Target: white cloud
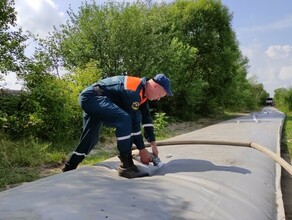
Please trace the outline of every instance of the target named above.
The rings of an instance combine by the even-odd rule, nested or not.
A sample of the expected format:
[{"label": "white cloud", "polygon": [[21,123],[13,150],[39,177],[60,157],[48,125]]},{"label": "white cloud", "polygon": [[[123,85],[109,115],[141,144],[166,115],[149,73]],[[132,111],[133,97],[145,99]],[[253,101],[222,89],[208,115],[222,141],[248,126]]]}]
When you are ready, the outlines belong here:
[{"label": "white cloud", "polygon": [[278,59],[282,59],[287,58],[292,55],[292,46],[288,45],[272,45],[268,47],[268,48],[265,52],[265,53],[268,57]]},{"label": "white cloud", "polygon": [[38,34],[42,37],[46,36],[49,32],[53,30],[53,25],[57,26],[65,22],[65,14],[59,10],[58,6],[51,0],[16,0],[15,3],[17,14],[17,24],[25,30],[31,31],[34,34]]},{"label": "white cloud", "polygon": [[253,43],[247,46],[241,48],[244,55],[248,57],[250,67],[248,71],[248,77],[255,75],[258,82],[263,84],[265,89],[269,94],[273,96],[274,90],[281,87],[287,88],[292,85],[292,45],[271,45],[266,48],[257,41],[253,41]]},{"label": "white cloud", "polygon": [[279,78],[284,81],[285,80],[291,80],[292,82],[292,65],[288,66],[285,66],[280,69]]}]

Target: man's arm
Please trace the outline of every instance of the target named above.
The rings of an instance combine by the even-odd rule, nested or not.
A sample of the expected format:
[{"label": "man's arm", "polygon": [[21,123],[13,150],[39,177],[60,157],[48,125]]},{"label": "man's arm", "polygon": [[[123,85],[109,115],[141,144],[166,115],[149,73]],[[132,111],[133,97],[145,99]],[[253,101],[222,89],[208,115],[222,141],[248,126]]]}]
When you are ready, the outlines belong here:
[{"label": "man's arm", "polygon": [[144,136],[149,143],[154,142],[155,140],[154,126],[152,118],[150,112],[148,103],[147,101],[140,106],[140,110],[142,117],[142,126],[144,130]]},{"label": "man's arm", "polygon": [[141,113],[142,117],[142,125],[144,129],[144,135],[147,140],[150,144],[152,149],[152,153],[158,156],[158,151],[156,143],[155,135],[154,130],[154,126],[152,118],[150,112],[148,103],[147,101],[141,105],[140,108]]}]

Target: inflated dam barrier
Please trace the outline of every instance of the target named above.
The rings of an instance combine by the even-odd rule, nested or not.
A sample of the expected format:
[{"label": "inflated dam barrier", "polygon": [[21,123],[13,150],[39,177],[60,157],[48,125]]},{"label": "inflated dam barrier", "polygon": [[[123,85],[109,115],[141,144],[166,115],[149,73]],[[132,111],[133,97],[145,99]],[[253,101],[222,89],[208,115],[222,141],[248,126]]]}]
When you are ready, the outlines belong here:
[{"label": "inflated dam barrier", "polygon": [[17,187],[0,193],[0,220],[26,219],[31,220],[57,220],[61,219],[80,220],[96,220],[103,219],[126,220],[130,219],[173,220],[193,219],[198,220],[281,220],[285,218],[281,189],[281,166],[289,172],[291,166],[280,159],[280,141],[285,115],[272,107],[268,107],[259,112],[220,123],[159,142],[159,156],[164,165],[160,168],[152,165],[146,166],[135,160],[136,166],[148,172],[150,176],[136,179],[127,179],[117,176],[118,158],[114,157],[92,166],[81,167],[73,171],[58,174],[29,183]]}]

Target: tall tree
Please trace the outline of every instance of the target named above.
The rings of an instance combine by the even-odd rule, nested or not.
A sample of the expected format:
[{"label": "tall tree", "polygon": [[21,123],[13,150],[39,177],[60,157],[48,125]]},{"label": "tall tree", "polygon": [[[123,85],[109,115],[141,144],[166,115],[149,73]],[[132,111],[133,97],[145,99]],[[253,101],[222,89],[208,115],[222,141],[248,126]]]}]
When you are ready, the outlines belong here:
[{"label": "tall tree", "polygon": [[[159,70],[162,62],[166,62],[161,56],[165,47],[169,45],[170,41],[162,31],[162,25],[166,23],[159,15],[158,10],[154,13],[149,7],[149,2],[138,1],[134,4],[114,2],[110,2],[104,5],[88,4],[86,3],[82,5],[77,15],[72,12],[69,13],[70,17],[70,22],[62,26],[61,33],[62,38],[61,49],[63,53],[65,65],[70,68],[81,67],[92,60],[98,61],[100,67],[107,76],[115,75],[121,73],[128,73],[138,75],[145,73],[150,75]],[[151,7],[156,6],[151,3]]]},{"label": "tall tree", "polygon": [[239,105],[243,107],[248,102],[241,102],[237,100],[252,100],[252,87],[246,78],[248,60],[241,54],[235,34],[231,26],[232,15],[226,6],[222,5],[221,0],[200,0],[194,1],[178,0],[169,4],[162,3],[154,4],[146,0],[139,0],[132,3],[110,1],[102,5],[83,3],[77,15],[69,10],[70,19],[66,24],[61,26],[59,32],[54,35],[58,40],[48,41],[59,43],[56,47],[59,51],[65,66],[71,69],[82,68],[93,61],[102,72],[102,77],[126,73],[133,75],[150,77],[159,72],[165,72],[172,80],[175,96],[159,103],[157,106],[162,110],[179,116],[185,119],[191,118],[193,114],[208,114],[220,110],[229,105]]},{"label": "tall tree", "polygon": [[221,1],[215,0],[181,1],[182,0],[177,0],[173,6],[174,21],[176,33],[181,41],[193,47],[197,48],[197,57],[192,67],[194,73],[197,79],[202,80],[204,85],[204,99],[201,106],[201,112],[209,112],[221,106],[225,103],[222,99],[226,91],[226,88],[230,86],[234,83],[233,78],[240,73],[236,71],[238,64],[241,62],[242,58],[238,45],[235,34],[231,27],[232,16],[227,7],[223,6]]},{"label": "tall tree", "polygon": [[27,40],[27,36],[23,34],[21,29],[16,30],[15,25],[16,27],[16,13],[14,7],[14,0],[1,0],[0,3],[0,77],[7,73],[9,71],[20,72],[22,67],[26,60],[24,53],[25,46],[24,42]]}]

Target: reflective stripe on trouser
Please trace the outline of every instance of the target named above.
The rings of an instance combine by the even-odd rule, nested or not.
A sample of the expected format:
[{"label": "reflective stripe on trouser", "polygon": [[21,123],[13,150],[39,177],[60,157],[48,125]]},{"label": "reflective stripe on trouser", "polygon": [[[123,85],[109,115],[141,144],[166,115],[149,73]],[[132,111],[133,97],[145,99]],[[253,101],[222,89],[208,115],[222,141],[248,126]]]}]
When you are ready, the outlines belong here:
[{"label": "reflective stripe on trouser", "polygon": [[132,138],[131,134],[132,128],[132,123],[131,116],[126,112],[115,104],[109,99],[105,96],[97,96],[91,86],[84,90],[81,94],[79,98],[80,105],[84,112],[83,123],[83,131],[81,135],[80,141],[76,149],[68,162],[68,163],[73,165],[81,162],[83,158],[87,155],[98,141],[100,129],[102,124],[108,125],[108,126],[116,128],[117,143],[117,147],[121,154],[131,152],[132,144]]},{"label": "reflective stripe on trouser", "polygon": [[90,117],[87,113],[84,113],[83,118],[83,131],[80,138],[79,143],[76,148],[69,160],[68,163],[71,165],[77,165],[87,156],[98,141],[100,130],[102,124],[98,119],[94,117]]}]

